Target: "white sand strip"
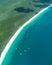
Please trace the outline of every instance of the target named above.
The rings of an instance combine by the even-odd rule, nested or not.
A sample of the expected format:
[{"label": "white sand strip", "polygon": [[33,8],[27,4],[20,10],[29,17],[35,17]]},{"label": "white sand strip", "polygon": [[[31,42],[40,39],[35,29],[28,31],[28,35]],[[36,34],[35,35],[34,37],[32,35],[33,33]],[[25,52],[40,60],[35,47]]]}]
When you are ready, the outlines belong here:
[{"label": "white sand strip", "polygon": [[32,22],[33,18],[34,19],[46,10],[48,9],[48,7],[52,6],[52,5],[51,5],[47,7],[42,10],[37,14],[34,16],[24,24],[20,27],[10,40],[7,44],[5,48],[1,54],[0,61],[0,65],[2,65],[2,63],[8,51],[13,43],[13,42],[19,34],[22,29],[31,22]]}]

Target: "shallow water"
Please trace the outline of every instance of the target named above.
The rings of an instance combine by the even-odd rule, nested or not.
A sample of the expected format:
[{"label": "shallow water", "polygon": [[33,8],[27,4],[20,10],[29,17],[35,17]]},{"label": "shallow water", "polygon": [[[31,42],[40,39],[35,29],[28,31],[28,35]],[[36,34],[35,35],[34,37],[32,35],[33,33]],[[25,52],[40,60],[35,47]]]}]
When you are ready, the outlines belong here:
[{"label": "shallow water", "polygon": [[10,60],[8,56],[8,58],[10,62],[7,64],[4,65],[52,65],[52,7],[48,8],[43,14],[42,12],[42,16],[41,14],[37,19],[38,20],[33,20],[33,22],[38,21],[36,23],[29,27],[23,35],[20,41],[19,39],[19,41],[18,43],[17,41],[18,39],[16,38],[15,42],[16,42],[16,46],[13,51],[14,51],[12,55],[11,54],[11,58]]}]

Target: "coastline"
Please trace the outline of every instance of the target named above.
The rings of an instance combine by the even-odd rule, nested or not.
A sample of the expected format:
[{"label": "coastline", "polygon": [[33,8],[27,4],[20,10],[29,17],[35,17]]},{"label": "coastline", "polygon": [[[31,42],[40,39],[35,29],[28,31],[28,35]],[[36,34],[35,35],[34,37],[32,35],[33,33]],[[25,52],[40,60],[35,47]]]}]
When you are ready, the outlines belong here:
[{"label": "coastline", "polygon": [[[47,7],[42,10],[37,14],[34,16],[24,24],[20,27],[14,35],[10,40],[1,54],[0,63],[2,64],[3,61],[7,53],[11,46],[13,42],[22,30],[24,27],[31,23],[32,20],[34,19],[46,10],[47,10],[48,7],[51,7],[49,6]],[[4,55],[4,53],[5,53],[5,54]]]}]

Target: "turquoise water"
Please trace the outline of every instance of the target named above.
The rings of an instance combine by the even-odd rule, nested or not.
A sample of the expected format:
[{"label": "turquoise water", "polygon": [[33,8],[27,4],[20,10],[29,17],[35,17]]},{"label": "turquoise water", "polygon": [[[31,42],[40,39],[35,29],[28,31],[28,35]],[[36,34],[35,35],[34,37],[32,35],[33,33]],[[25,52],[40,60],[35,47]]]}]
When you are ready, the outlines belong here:
[{"label": "turquoise water", "polygon": [[[24,33],[22,37],[22,33],[25,29],[24,27],[24,29],[19,37],[19,38],[21,37],[20,41],[17,37],[16,40],[12,43],[16,43],[14,44],[13,44],[11,48],[13,47],[13,49],[9,49],[11,50],[7,51],[11,53],[8,53],[9,58],[8,56],[7,61],[5,59],[5,63],[2,64],[5,65],[52,65],[52,7],[49,8],[43,13],[39,16],[38,17],[36,20],[32,20],[32,21],[34,24],[27,28],[26,32]],[[34,23],[35,22],[37,23]]]}]

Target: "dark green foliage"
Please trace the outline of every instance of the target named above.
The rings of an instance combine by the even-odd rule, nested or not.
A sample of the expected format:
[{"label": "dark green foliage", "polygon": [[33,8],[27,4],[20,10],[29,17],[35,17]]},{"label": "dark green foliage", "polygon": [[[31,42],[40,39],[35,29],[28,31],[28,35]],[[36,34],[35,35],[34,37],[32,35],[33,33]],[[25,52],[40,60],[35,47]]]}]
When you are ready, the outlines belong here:
[{"label": "dark green foliage", "polygon": [[29,8],[19,7],[20,8],[15,8],[15,11],[23,13],[27,13],[34,12],[34,10]]}]

